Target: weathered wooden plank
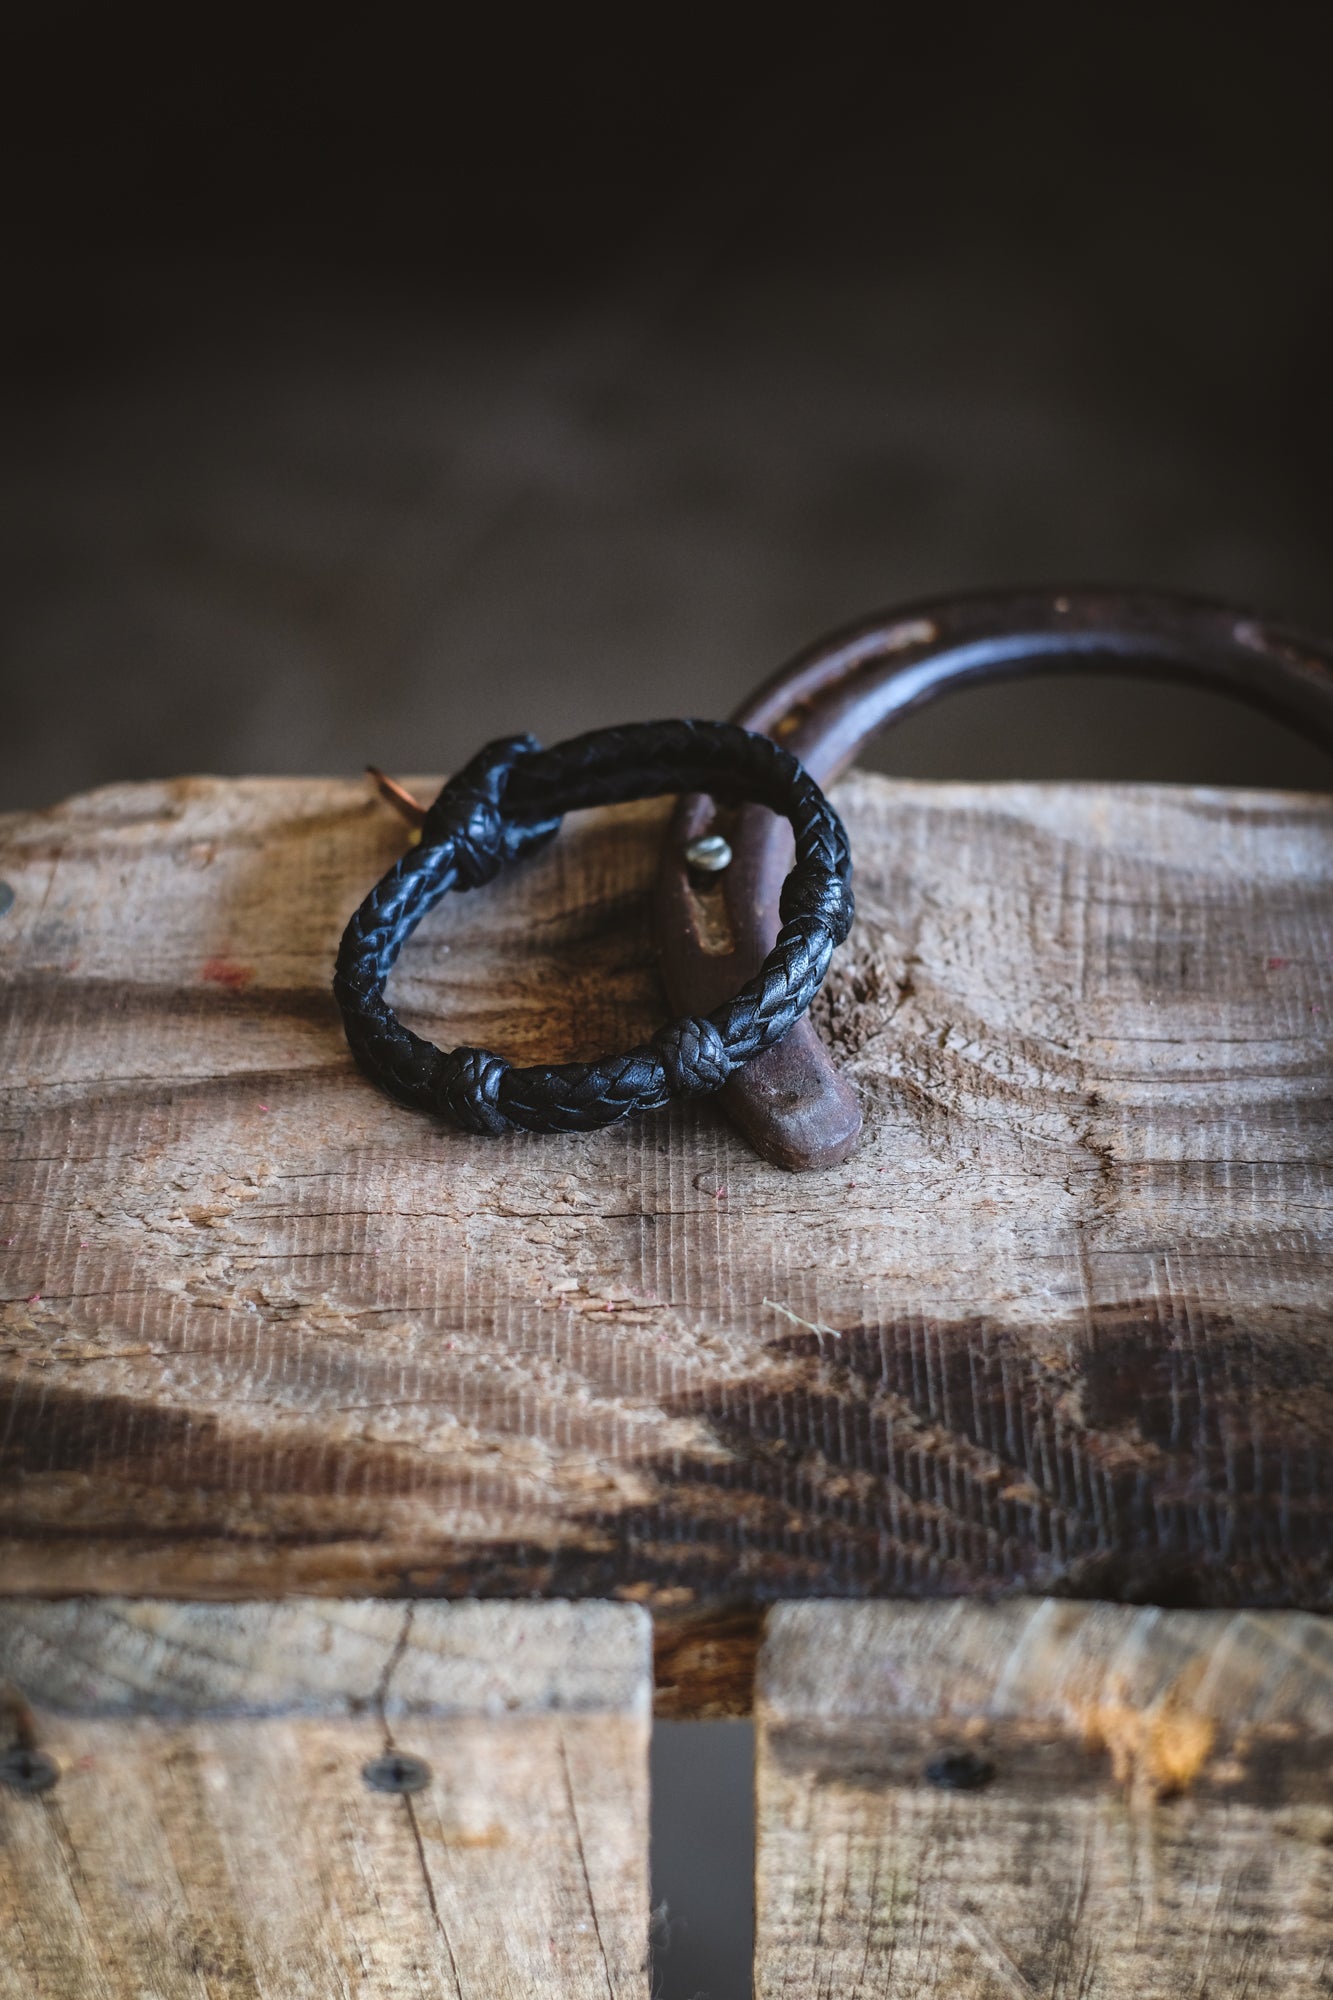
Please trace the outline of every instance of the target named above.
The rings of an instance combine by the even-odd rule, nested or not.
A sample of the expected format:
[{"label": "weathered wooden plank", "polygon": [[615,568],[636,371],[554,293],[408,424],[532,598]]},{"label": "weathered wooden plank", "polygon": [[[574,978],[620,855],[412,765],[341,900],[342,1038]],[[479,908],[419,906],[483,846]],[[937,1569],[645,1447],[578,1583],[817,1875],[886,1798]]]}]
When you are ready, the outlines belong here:
[{"label": "weathered wooden plank", "polygon": [[[0,1660],[33,1705],[29,1732],[61,1769],[54,1789],[29,1796],[0,1784],[0,1995],[6,2000],[208,2000],[499,1994],[647,2000],[647,1745],[650,1699],[649,1621],[633,1606],[509,1606],[32,1604],[0,1605]],[[363,1768],[394,1752],[426,1760],[430,1781],[412,1794],[372,1790]]]},{"label": "weathered wooden plank", "polygon": [[[401,828],[355,783],[195,781],[114,789],[2,825],[0,874],[17,892],[1,928],[0,1588],[164,1595],[629,1593],[678,1618],[671,1669],[681,1710],[696,1664],[723,1690],[729,1672],[709,1632],[745,1632],[744,1606],[780,1595],[1048,1590],[1191,1603],[1329,1604],[1333,1416],[1333,803],[1308,796],[1071,787],[902,785],[862,775],[839,788],[857,852],[859,923],[833,970],[819,1015],[867,1103],[863,1150],[832,1176],[790,1178],[753,1159],[707,1103],[588,1138],[469,1140],[390,1105],[352,1069],[326,985],[344,915],[402,841]],[[482,895],[455,898],[418,932],[396,977],[399,1003],[438,1040],[493,1042],[520,1060],[583,1054],[635,1040],[661,1015],[642,905],[663,816],[656,806],[575,818],[552,848]]]},{"label": "weathered wooden plank", "polygon": [[1333,1625],[1302,1613],[1204,1613],[1014,1601],[1001,1605],[787,1605],[770,1614],[758,1677],[756,2000],[840,1995],[840,2000],[1012,2000],[1033,1994],[1059,2000],[1316,1999],[1333,1981]]}]

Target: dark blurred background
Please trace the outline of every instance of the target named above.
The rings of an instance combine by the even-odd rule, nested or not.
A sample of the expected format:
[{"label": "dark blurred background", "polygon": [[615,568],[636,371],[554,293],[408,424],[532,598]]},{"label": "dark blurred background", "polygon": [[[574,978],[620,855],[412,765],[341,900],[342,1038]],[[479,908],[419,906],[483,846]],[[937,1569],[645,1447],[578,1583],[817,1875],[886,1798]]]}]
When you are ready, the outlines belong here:
[{"label": "dark blurred background", "polygon": [[[1333,631],[1333,275],[1328,64],[1320,8],[920,9],[879,19],[807,9],[796,25],[685,9],[644,17],[381,12],[177,11],[173,25],[74,0],[51,0],[11,22],[5,398],[1,802],[28,806],[103,780],[170,773],[448,768],[488,735],[528,727],[547,737],[630,715],[721,712],[820,629],[895,601],[989,583],[1134,580],[1226,595],[1293,622]],[[1113,684],[1059,691],[1047,684],[962,697],[905,725],[875,760],[912,775],[1124,775],[1328,785],[1329,763],[1221,701]]]},{"label": "dark blurred background", "polygon": [[[175,772],[445,770],[490,735],[528,727],[547,737],[634,715],[725,712],[794,648],[861,612],[929,594],[1019,582],[1140,582],[1216,594],[1333,633],[1333,152],[1324,7],[937,8],[867,17],[807,8],[794,24],[687,9],[609,16],[219,9],[158,22],[80,0],[48,0],[9,22],[4,410],[0,805],[40,805],[93,783]],[[1059,691],[1048,683],[966,696],[909,722],[874,754],[881,766],[915,775],[1160,777],[1330,787],[1333,765],[1277,729],[1207,698],[1113,682]],[[673,1728],[658,1738],[658,1893],[671,1904],[658,1985],[673,2000],[746,1991],[746,1735]]]}]

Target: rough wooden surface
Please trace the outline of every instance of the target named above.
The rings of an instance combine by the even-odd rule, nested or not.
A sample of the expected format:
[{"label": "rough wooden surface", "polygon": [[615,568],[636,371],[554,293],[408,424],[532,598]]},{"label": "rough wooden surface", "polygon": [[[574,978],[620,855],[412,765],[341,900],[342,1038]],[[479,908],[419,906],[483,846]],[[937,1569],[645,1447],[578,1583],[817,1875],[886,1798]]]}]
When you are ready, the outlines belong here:
[{"label": "rough wooden surface", "polygon": [[[362,783],[192,781],[115,789],[0,826],[0,875],[16,892],[1,929],[4,1310],[0,1328],[0,1589],[172,1595],[629,1593],[680,1619],[673,1661],[687,1676],[709,1650],[700,1606],[739,1609],[775,1595],[1049,1590],[1199,1604],[1328,1604],[1333,1391],[1333,804],[1310,796],[1125,789],[900,785],[861,775],[839,788],[857,854],[858,925],[833,970],[819,1016],[867,1102],[865,1146],[834,1175],[790,1178],[754,1160],[706,1103],[589,1138],[470,1140],[392,1106],[353,1070],[327,990],[342,919],[404,837]],[[440,1040],[492,1043],[520,1060],[606,1050],[642,1035],[661,1014],[643,907],[664,807],[574,819],[554,847],[482,895],[450,899],[409,945],[393,990],[406,1013]]]},{"label": "rough wooden surface", "polygon": [[[0,1604],[0,1661],[32,1704],[31,1731],[61,1769],[55,1789],[34,1797],[0,1786],[0,1994],[6,2000],[422,2000],[425,1996],[648,2000],[647,1751],[650,1691],[648,1618],[631,1606],[32,1605]],[[427,1760],[432,1781],[410,1796],[369,1789],[362,1767],[389,1749]]]},{"label": "rough wooden surface", "polygon": [[[756,1999],[875,2000],[1184,2000],[1322,2000],[1333,1988],[1333,1630],[1327,1620],[1293,1613],[1200,1613],[1015,1601],[1002,1605],[785,1605],[770,1615],[759,1671]],[[969,1758],[974,1790],[929,1782],[926,1768],[946,1755]]]}]

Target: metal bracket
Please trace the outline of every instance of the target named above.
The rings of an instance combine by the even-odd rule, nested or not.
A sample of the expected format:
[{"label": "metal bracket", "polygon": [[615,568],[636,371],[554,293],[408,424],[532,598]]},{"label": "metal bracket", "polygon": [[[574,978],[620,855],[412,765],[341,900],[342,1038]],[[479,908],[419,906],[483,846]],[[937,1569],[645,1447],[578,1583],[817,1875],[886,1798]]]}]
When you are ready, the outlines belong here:
[{"label": "metal bracket", "polygon": [[[983,594],[918,605],[865,620],[800,653],[742,706],[733,719],[772,736],[798,755],[821,784],[831,784],[870,737],[957,686],[1044,673],[1109,672],[1175,680],[1231,694],[1295,728],[1333,755],[1333,649],[1222,604],[1173,595],[1073,590]],[[752,978],[777,935],[779,887],[792,862],[792,837],[786,822],[757,806],[727,812],[703,795],[682,798],[667,833],[657,884],[655,919],[662,973],[672,1007],[681,1012],[708,1012]],[[807,1016],[783,1040],[732,1077],[719,1094],[728,1113],[762,1157],[795,1171],[835,1166],[853,1150],[862,1124],[859,1103],[850,1082],[840,1074]],[[725,838],[733,858],[722,870],[691,867],[686,851],[714,833]]]}]

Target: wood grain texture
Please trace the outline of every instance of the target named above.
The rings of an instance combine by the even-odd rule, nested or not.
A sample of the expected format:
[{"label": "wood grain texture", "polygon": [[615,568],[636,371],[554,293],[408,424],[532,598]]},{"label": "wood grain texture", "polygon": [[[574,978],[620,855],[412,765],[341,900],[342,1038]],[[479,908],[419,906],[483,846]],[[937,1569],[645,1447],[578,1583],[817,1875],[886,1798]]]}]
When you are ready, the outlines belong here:
[{"label": "wood grain texture", "polygon": [[[1210,1613],[1015,1601],[1001,1605],[786,1605],[770,1614],[758,1676],[757,1999],[922,2000],[1266,2000],[1323,2000],[1333,1983],[1333,1628],[1326,1619],[1293,1613]],[[927,1776],[940,1756],[967,1757],[975,1789],[947,1789]]]},{"label": "wood grain texture", "polygon": [[[13,2000],[312,2000],[489,1995],[647,2000],[647,1745],[650,1693],[648,1618],[633,1606],[40,1606],[0,1605],[5,1666],[42,1666],[47,1677],[26,1682],[38,1742],[61,1766],[56,1788],[34,1798],[0,1787],[0,1996]],[[391,1748],[427,1760],[432,1781],[409,1797],[370,1790],[362,1766]]]},{"label": "wood grain texture", "polygon": [[419,1716],[589,1712],[639,1714],[650,1678],[648,1618],[640,1610],[596,1601],[548,1603],[536,1619],[531,1605],[479,1604],[400,1606],[377,1600],[293,1600],[225,1605],[109,1598],[0,1600],[0,1679],[29,1690],[46,1708],[94,1716],[358,1715],[371,1708],[390,1719]]},{"label": "wood grain texture", "polygon": [[[401,828],[360,783],[190,781],[109,790],[0,826],[0,875],[17,893],[1,924],[0,1589],[172,1596],[626,1594],[682,1619],[675,1665],[727,1680],[707,1634],[773,1596],[1047,1591],[1192,1604],[1329,1604],[1333,1418],[1333,804],[1311,796],[1071,787],[908,785],[855,775],[837,793],[855,842],[859,920],[819,1002],[819,1018],[866,1100],[866,1142],[845,1170],[790,1178],[753,1159],[707,1103],[586,1138],[471,1140],[391,1105],[352,1068],[327,988],[344,916],[401,844]],[[481,895],[454,898],[421,927],[394,978],[399,1006],[438,1040],[490,1043],[519,1060],[591,1054],[636,1040],[661,1016],[643,905],[665,807],[574,817],[553,847]]]}]

